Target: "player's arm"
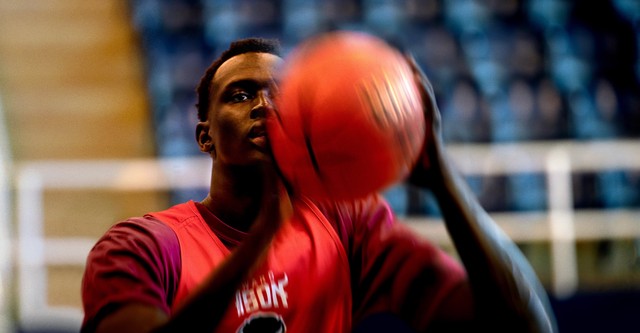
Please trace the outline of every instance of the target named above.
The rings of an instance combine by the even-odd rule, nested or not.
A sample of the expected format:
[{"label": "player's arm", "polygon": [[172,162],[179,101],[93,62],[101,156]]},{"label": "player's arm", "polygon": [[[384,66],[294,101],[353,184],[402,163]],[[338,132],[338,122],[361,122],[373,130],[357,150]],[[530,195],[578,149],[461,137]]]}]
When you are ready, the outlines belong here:
[{"label": "player's arm", "polygon": [[554,316],[548,302],[546,293],[528,262],[516,246],[499,228],[481,206],[461,175],[456,172],[445,151],[440,128],[440,116],[431,84],[413,60],[410,59],[417,79],[420,83],[428,126],[423,154],[410,178],[411,183],[431,190],[437,200],[448,231],[460,258],[467,272],[469,285],[460,287],[452,294],[442,310],[441,317],[445,321],[456,321],[455,309],[472,299],[474,324],[482,325],[491,332],[551,332],[556,331]]},{"label": "player's arm", "polygon": [[180,309],[171,315],[156,306],[141,302],[127,302],[111,313],[101,319],[95,331],[97,333],[133,333],[156,332],[213,332],[221,320],[228,307],[232,303],[235,292],[240,284],[259,260],[270,241],[269,237],[250,237],[228,257],[211,274],[190,297]]},{"label": "player's arm", "polygon": [[267,247],[271,239],[268,235],[264,237],[250,236],[207,278],[178,311],[170,315],[158,307],[142,302],[126,302],[100,320],[95,331],[97,333],[133,333],[156,332],[213,332],[221,320],[224,314],[233,300],[235,292],[240,284],[259,260]]},{"label": "player's arm", "polygon": [[165,322],[170,309],[170,305],[177,289],[180,270],[180,252],[177,237],[169,227],[160,221],[150,218],[133,218],[118,223],[109,229],[94,246],[88,256],[82,283],[82,298],[85,317],[81,329],[81,333],[104,332],[144,332]]}]

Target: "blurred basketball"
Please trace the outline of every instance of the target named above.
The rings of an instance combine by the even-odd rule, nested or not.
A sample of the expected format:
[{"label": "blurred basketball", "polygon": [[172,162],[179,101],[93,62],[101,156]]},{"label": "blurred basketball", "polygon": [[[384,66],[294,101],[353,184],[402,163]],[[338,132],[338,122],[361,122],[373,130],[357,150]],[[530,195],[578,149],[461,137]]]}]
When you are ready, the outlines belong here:
[{"label": "blurred basketball", "polygon": [[381,39],[364,33],[340,31],[321,35],[303,43],[291,52],[283,68],[277,105],[278,111],[269,122],[269,138],[276,161],[283,174],[296,191],[310,197],[341,200],[358,198],[384,189],[406,177],[416,161],[422,147],[425,134],[425,125],[420,94],[410,67],[401,53]]}]

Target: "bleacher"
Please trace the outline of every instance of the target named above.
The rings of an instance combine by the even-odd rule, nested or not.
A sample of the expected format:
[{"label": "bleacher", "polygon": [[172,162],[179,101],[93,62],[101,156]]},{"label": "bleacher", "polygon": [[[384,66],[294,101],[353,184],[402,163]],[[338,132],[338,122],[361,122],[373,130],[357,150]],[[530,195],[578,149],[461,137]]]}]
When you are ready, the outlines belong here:
[{"label": "bleacher", "polygon": [[[193,138],[194,108],[194,86],[212,59],[234,39],[250,36],[279,38],[287,51],[310,35],[336,29],[348,29],[372,32],[414,55],[434,84],[444,121],[444,139],[451,144],[533,142],[556,140],[590,141],[595,140],[634,139],[640,136],[640,49],[639,5],[632,1],[480,1],[365,1],[238,1],[132,0],[133,22],[139,34],[146,61],[148,90],[150,94],[156,131],[156,145],[159,156],[190,156],[198,154]],[[544,175],[534,173],[506,177],[498,176],[470,180],[489,211],[536,210],[545,209]],[[575,174],[577,187],[593,191],[576,191],[576,208],[639,207],[640,201],[636,189],[640,184],[638,170],[608,170],[601,173]],[[414,200],[393,200],[399,213],[414,214],[429,212],[429,204]]]}]

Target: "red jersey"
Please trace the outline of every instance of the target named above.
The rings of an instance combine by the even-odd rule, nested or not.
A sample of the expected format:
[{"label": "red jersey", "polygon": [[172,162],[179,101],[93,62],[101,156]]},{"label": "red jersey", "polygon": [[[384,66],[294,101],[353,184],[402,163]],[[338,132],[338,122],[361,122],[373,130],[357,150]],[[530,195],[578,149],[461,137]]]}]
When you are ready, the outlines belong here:
[{"label": "red jersey", "polygon": [[[375,196],[359,202],[318,204],[305,199],[294,200],[294,216],[276,235],[265,260],[237,290],[234,304],[230,304],[217,332],[248,332],[258,326],[280,328],[282,332],[349,332],[353,324],[370,314],[388,312],[396,314],[418,330],[426,327],[439,304],[449,291],[464,279],[464,273],[460,265],[429,243],[416,237],[401,224],[394,222],[393,214],[381,197]],[[125,221],[114,226],[98,242],[89,255],[83,283],[83,300],[85,312],[83,331],[89,332],[104,315],[125,303],[142,302],[156,306],[169,314],[179,306],[184,298],[203,281],[246,235],[226,225],[198,203],[190,201],[164,211]]]}]

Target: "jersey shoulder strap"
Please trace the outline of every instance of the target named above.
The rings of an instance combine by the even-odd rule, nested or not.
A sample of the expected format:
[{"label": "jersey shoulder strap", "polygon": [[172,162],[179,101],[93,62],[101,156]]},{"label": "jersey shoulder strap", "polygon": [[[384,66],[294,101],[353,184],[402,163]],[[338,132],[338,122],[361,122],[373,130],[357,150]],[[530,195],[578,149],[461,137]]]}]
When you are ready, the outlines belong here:
[{"label": "jersey shoulder strap", "polygon": [[175,206],[166,210],[148,214],[168,225],[176,233],[180,246],[180,254],[182,263],[180,280],[173,308],[174,311],[189,294],[211,271],[213,267],[217,266],[230,252],[207,224],[192,200]]}]

